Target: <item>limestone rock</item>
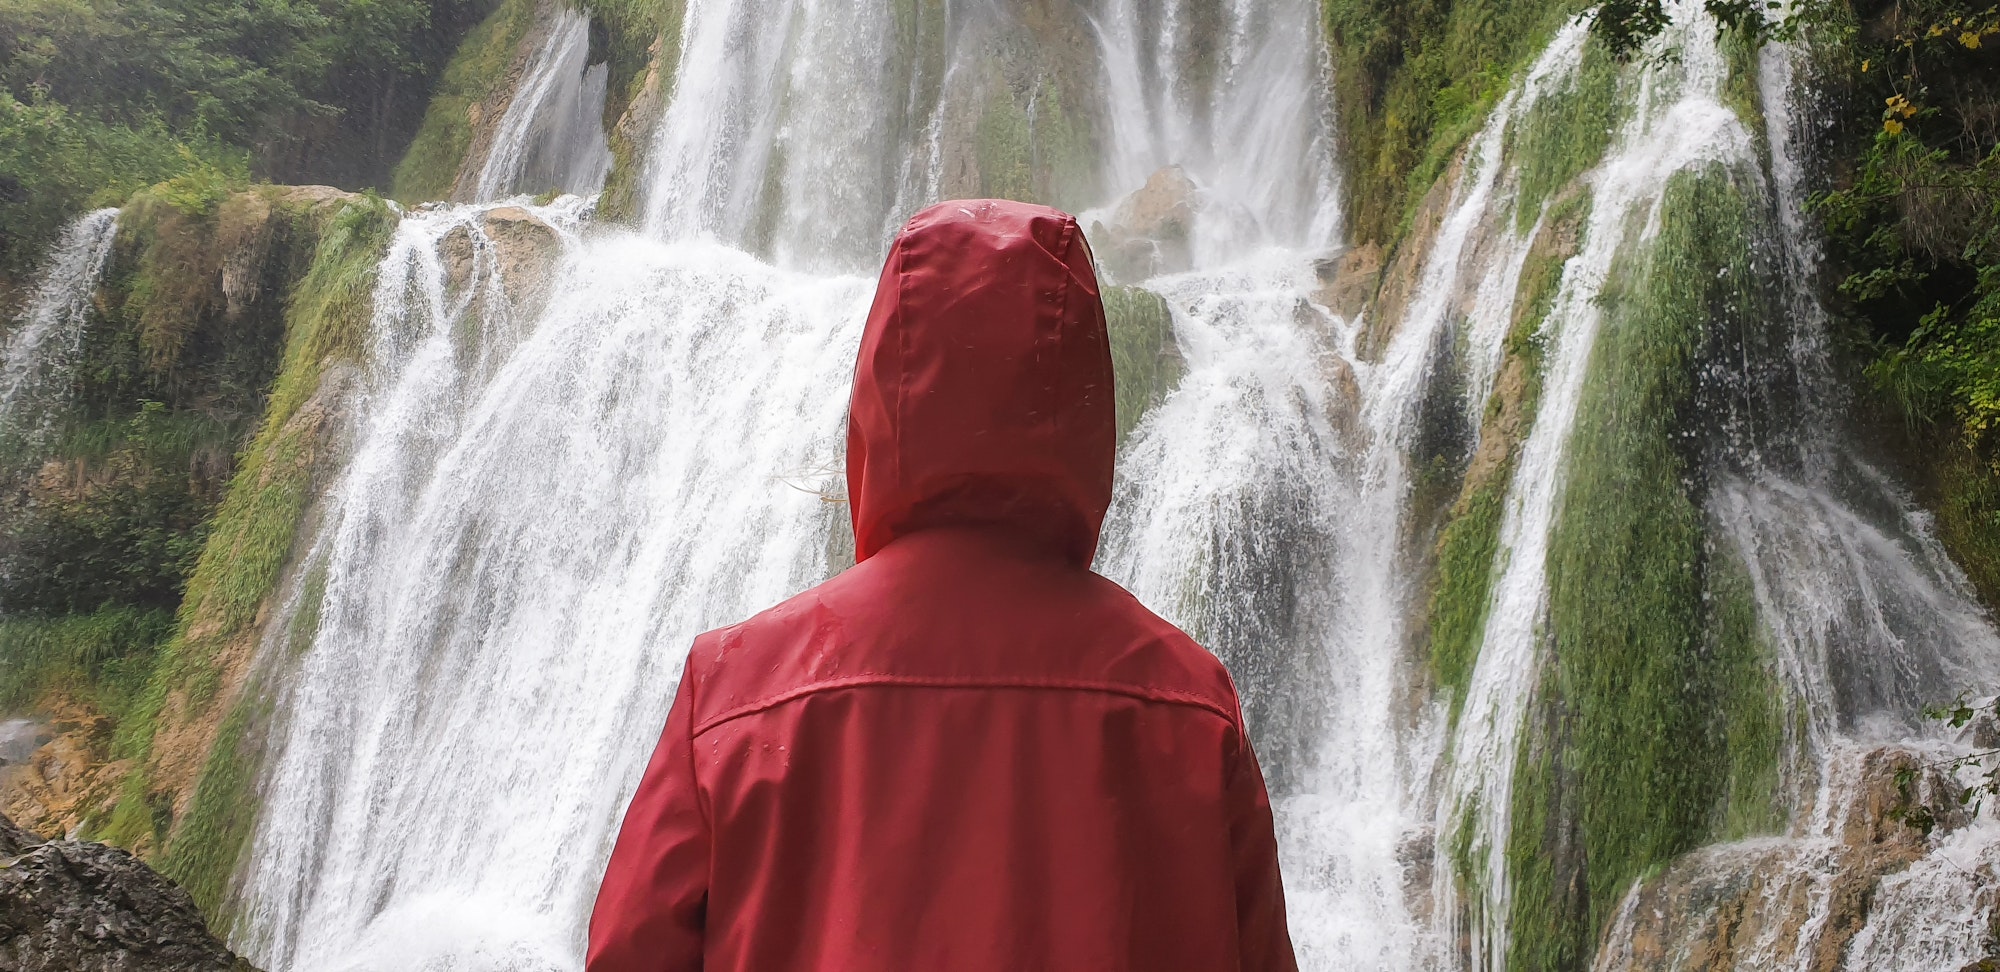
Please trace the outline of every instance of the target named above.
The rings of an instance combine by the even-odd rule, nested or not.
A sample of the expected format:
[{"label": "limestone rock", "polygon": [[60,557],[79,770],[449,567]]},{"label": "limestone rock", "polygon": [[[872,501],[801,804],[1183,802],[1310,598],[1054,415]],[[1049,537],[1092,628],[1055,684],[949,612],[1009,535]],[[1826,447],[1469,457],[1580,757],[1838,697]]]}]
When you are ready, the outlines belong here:
[{"label": "limestone rock", "polygon": [[1941,819],[1930,837],[1900,819],[1897,812],[1913,795],[1897,779],[1904,769],[1917,773],[1913,790],[1920,798],[1945,782],[1923,754],[1889,746],[1857,755],[1830,789],[1838,801],[1823,832],[1801,836],[1760,838],[1701,848],[1678,859],[1630,893],[1605,936],[1595,972],[1693,972],[1710,969],[1779,967],[1815,972],[1839,972],[1850,943],[1865,925],[1883,880],[1924,857],[1932,840],[1970,822],[1964,814]]},{"label": "limestone rock", "polygon": [[1130,282],[1190,269],[1192,259],[1189,236],[1193,216],[1200,203],[1198,189],[1179,166],[1170,166],[1154,172],[1143,187],[1121,200],[1112,212],[1110,223],[1096,222],[1088,229],[1099,262],[1117,281]]},{"label": "limestone rock", "polygon": [[468,313],[485,315],[484,303],[491,295],[488,289],[497,274],[500,291],[516,320],[532,320],[544,306],[563,243],[557,230],[525,208],[507,205],[482,214],[477,223],[455,227],[441,239],[438,249],[445,271],[447,288],[457,294],[476,287]]},{"label": "limestone rock", "polygon": [[1350,321],[1360,315],[1374,297],[1382,275],[1385,259],[1383,250],[1379,244],[1370,243],[1350,248],[1316,265],[1316,269],[1323,286],[1314,297],[1337,316]]},{"label": "limestone rock", "polygon": [[17,972],[250,972],[250,965],[229,951],[209,930],[188,894],[123,849],[82,841],[43,842],[0,818],[0,889],[0,971]]}]

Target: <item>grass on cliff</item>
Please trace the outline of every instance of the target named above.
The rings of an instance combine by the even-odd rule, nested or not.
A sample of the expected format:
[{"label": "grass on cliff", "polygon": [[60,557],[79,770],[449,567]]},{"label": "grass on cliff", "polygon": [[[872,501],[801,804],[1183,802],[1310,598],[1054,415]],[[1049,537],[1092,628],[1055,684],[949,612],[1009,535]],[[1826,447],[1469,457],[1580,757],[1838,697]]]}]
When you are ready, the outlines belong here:
[{"label": "grass on cliff", "polygon": [[467,35],[445,68],[416,136],[393,173],[392,196],[408,204],[449,198],[473,139],[471,113],[504,79],[513,61],[520,41],[534,21],[534,0],[506,0]]},{"label": "grass on cliff", "polygon": [[1174,388],[1184,371],[1173,335],[1171,313],[1164,299],[1157,294],[1135,287],[1104,287],[1102,293],[1113,359],[1118,443],[1122,444],[1146,413]]},{"label": "grass on cliff", "polygon": [[51,617],[19,616],[0,619],[0,712],[22,712],[52,691],[61,690],[82,696],[116,723],[127,713],[145,688],[156,653],[174,628],[171,611],[112,605],[90,613]]},{"label": "grass on cliff", "polygon": [[1544,720],[1522,744],[1524,757],[1507,854],[1516,864],[1509,964],[1520,969],[1580,969],[1592,943],[1630,882],[1678,854],[1720,834],[1770,822],[1769,799],[1759,795],[1776,780],[1776,682],[1765,668],[1753,614],[1706,537],[1704,435],[1695,425],[1698,366],[1713,335],[1735,332],[1767,311],[1753,274],[1749,204],[1724,170],[1677,175],[1666,190],[1657,237],[1619,259],[1601,302],[1605,312],[1573,437],[1559,519],[1553,531],[1548,564],[1553,655],[1542,690]]},{"label": "grass on cliff", "polygon": [[1517,70],[1534,56],[1562,23],[1587,5],[1573,0],[1322,0],[1323,24],[1332,51],[1333,85],[1342,157],[1348,165],[1343,185],[1353,240],[1394,245],[1406,231],[1417,204],[1445,170],[1458,146],[1478,128]]},{"label": "grass on cliff", "polygon": [[1468,686],[1485,630],[1492,581],[1502,565],[1498,563],[1500,527],[1520,441],[1488,442],[1489,437],[1511,435],[1518,440],[1530,434],[1538,409],[1546,352],[1544,330],[1568,261],[1580,243],[1581,225],[1588,211],[1588,197],[1576,191],[1551,206],[1523,264],[1508,334],[1504,337],[1500,385],[1489,398],[1481,432],[1481,449],[1505,448],[1505,459],[1470,475],[1438,538],[1436,566],[1427,617],[1431,671],[1440,688],[1449,693],[1451,718],[1455,721]]},{"label": "grass on cliff", "polygon": [[633,126],[620,123],[642,96],[651,71],[657,77],[658,99],[648,111],[663,111],[672,98],[681,50],[686,8],[684,0],[652,2],[645,0],[601,0],[591,8],[607,24],[612,69],[604,120],[613,162],[597,208],[601,218],[614,221],[630,219],[638,215],[646,137],[657,118],[640,118]]},{"label": "grass on cliff", "polygon": [[245,691],[224,716],[184,819],[172,820],[169,800],[154,792],[145,768],[173,696],[180,698],[179,721],[209,718],[225,663],[248,665],[248,658],[224,659],[223,652],[253,652],[258,610],[276,591],[309,499],[314,457],[324,446],[314,422],[295,422],[332,363],[359,359],[367,331],[375,273],[397,218],[381,200],[369,198],[340,210],[322,230],[311,267],[288,302],[285,356],[261,426],[232,481],[180,607],[177,628],[133,717],[120,726],[113,753],[139,761],[140,768],[127,777],[119,802],[100,836],[115,843],[163,845],[162,870],[186,886],[211,917],[222,906],[235,859],[255,819],[254,762],[247,754],[246,731],[256,720],[256,693]]}]

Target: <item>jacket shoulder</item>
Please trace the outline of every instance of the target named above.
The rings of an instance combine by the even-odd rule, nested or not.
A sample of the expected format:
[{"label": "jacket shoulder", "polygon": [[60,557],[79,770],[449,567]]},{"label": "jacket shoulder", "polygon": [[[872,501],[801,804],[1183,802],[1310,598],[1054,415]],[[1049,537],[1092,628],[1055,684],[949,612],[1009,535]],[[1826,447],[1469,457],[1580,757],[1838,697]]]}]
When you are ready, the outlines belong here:
[{"label": "jacket shoulder", "polygon": [[709,631],[696,638],[682,678],[692,681],[696,728],[739,713],[821,690],[867,684],[925,687],[1096,690],[1207,709],[1242,730],[1237,694],[1226,669],[1216,657],[1110,580],[1081,572],[1059,587],[1039,590],[1036,597],[952,604],[933,597],[906,598],[857,569],[795,596],[740,623]]}]

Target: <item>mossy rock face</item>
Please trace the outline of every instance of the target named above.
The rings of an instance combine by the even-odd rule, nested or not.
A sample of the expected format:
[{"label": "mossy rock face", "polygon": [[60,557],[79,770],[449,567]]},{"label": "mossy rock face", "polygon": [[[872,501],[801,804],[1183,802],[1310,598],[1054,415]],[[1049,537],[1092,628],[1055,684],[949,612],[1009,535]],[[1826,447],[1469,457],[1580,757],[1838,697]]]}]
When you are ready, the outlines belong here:
[{"label": "mossy rock face", "polygon": [[[673,97],[682,44],[685,10],[684,0],[673,0],[646,8],[657,12],[657,27],[643,64],[626,84],[619,81],[625,58],[614,55],[609,98],[606,105],[606,128],[613,162],[598,204],[598,217],[609,222],[628,222],[638,215],[641,201],[644,154],[651,142],[655,126]],[[613,31],[628,45],[646,20],[637,19]]]},{"label": "mossy rock face", "polygon": [[503,0],[499,7],[468,34],[444,70],[420,128],[394,173],[392,196],[408,204],[453,198],[463,180],[466,163],[482,140],[490,138],[528,54],[526,44],[536,23],[555,8],[533,0]]},{"label": "mossy rock face", "polygon": [[1165,300],[1158,295],[1135,287],[1105,287],[1102,293],[1113,356],[1118,443],[1122,445],[1148,411],[1166,397],[1178,383],[1185,369],[1173,332],[1171,312]]},{"label": "mossy rock face", "polygon": [[1321,0],[1323,26],[1332,54],[1340,157],[1348,163],[1344,187],[1350,231],[1355,242],[1394,245],[1407,233],[1416,206],[1450,166],[1458,147],[1476,130],[1515,75],[1566,20],[1588,6],[1578,0],[1414,0]]},{"label": "mossy rock face", "polygon": [[955,85],[941,89],[943,197],[1009,198],[1075,210],[1099,198],[1098,171],[1104,128],[1092,93],[1098,85],[1092,29],[1079,10],[1069,4],[1039,1],[971,16],[960,28],[967,36],[956,43],[985,51],[967,69],[957,72]]},{"label": "mossy rock face", "polygon": [[157,854],[164,871],[187,887],[212,918],[224,908],[235,861],[256,820],[254,782],[263,700],[249,685],[265,619],[289,563],[306,509],[331,472],[344,384],[361,356],[370,323],[375,272],[396,225],[396,214],[380,199],[351,196],[312,223],[312,257],[284,290],[284,353],[260,423],[215,517],[180,608],[177,626],[132,713],[119,725],[112,754],[135,764],[109,817],[91,828],[100,838]]},{"label": "mossy rock face", "polygon": [[1518,769],[1508,859],[1516,865],[1508,960],[1518,968],[1579,968],[1631,881],[1709,838],[1770,827],[1778,751],[1777,688],[1738,566],[1710,540],[1705,511],[1708,474],[1720,453],[1713,426],[1720,397],[1697,381],[1705,361],[1727,352],[1746,322],[1763,319],[1771,307],[1752,270],[1755,226],[1750,200],[1723,168],[1677,175],[1668,185],[1655,238],[1632,244],[1614,265],[1602,299],[1603,317],[1572,438],[1558,521],[1552,531],[1548,565],[1551,656]]}]

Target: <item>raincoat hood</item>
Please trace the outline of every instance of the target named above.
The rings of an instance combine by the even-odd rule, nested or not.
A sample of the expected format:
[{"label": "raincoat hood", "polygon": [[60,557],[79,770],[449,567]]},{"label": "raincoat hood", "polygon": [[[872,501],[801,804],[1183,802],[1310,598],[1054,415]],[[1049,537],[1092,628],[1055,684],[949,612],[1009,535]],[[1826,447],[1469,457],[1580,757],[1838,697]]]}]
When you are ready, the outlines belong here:
[{"label": "raincoat hood", "polygon": [[1115,447],[1113,375],[1105,317],[1089,252],[1074,217],[1049,208],[995,199],[938,203],[911,218],[891,247],[863,335],[849,414],[847,476],[858,562],[867,559],[897,537],[940,525],[991,525],[1055,551],[1079,566],[1091,562],[1111,495]]}]

